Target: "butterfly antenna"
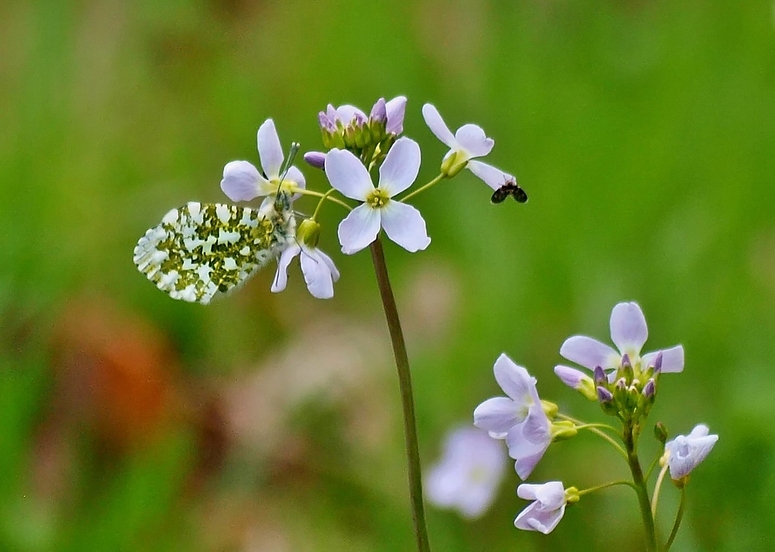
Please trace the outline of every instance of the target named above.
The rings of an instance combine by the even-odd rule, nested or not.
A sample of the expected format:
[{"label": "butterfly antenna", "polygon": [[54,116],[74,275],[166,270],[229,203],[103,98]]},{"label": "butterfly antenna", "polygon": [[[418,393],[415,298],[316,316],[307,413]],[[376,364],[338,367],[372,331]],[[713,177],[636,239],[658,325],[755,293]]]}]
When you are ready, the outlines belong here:
[{"label": "butterfly antenna", "polygon": [[292,165],[294,159],[300,148],[300,144],[297,142],[292,142],[287,158],[281,170],[281,174],[279,179],[277,193],[279,194],[283,182],[289,170]]}]

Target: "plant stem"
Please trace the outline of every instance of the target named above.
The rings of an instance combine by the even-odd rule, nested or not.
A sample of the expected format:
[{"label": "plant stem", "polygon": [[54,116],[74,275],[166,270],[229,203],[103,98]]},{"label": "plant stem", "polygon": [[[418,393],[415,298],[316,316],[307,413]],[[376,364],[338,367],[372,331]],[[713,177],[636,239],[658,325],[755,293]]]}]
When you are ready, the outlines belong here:
[{"label": "plant stem", "polygon": [[436,184],[445,178],[445,174],[440,174],[429,182],[419,188],[408,194],[399,200],[400,202],[404,202],[414,196],[428,189]]},{"label": "plant stem", "polygon": [[646,484],[640,464],[637,452],[637,441],[636,428],[631,421],[627,421],[624,425],[623,437],[627,454],[627,460],[632,475],[636,493],[637,493],[640,510],[646,536],[646,549],[650,552],[655,552],[657,548],[656,531]]},{"label": "plant stem", "polygon": [[679,507],[674,524],[667,542],[665,546],[665,550],[668,551],[672,545],[674,540],[676,536],[681,523],[684,511],[685,505],[685,487],[682,487]]},{"label": "plant stem", "polygon": [[390,283],[381,240],[379,235],[370,247],[377,280],[388,326],[398,374],[404,422],[405,443],[407,456],[410,499],[418,552],[430,552],[430,547],[424,511],[418,441],[410,369],[406,348],[394,297]]}]

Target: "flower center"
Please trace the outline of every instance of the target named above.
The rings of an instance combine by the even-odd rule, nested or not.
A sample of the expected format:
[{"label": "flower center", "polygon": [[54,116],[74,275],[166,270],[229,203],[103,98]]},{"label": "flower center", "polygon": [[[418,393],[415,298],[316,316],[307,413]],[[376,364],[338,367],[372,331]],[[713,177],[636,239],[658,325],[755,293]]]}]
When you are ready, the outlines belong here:
[{"label": "flower center", "polygon": [[279,178],[271,178],[270,181],[271,185],[276,189],[290,193],[295,192],[297,188],[297,184],[293,181],[286,178],[281,183]]},{"label": "flower center", "polygon": [[385,207],[389,203],[390,199],[386,191],[381,189],[377,188],[366,197],[366,201],[372,208],[377,209]]}]

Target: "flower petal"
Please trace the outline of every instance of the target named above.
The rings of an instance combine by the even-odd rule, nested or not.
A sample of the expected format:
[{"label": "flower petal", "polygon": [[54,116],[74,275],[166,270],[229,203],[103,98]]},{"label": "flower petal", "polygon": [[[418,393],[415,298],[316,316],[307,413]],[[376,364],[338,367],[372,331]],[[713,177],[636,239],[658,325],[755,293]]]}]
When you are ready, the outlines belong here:
[{"label": "flower petal", "polygon": [[564,515],[565,509],[565,503],[560,508],[552,510],[547,510],[542,507],[539,502],[534,502],[524,509],[516,518],[514,524],[518,529],[541,532],[543,534],[548,534],[555,528]]},{"label": "flower petal", "polygon": [[[682,371],[684,367],[684,351],[683,346],[679,345],[668,349],[661,350],[662,355],[662,363],[661,372],[666,373],[677,373]],[[656,357],[660,351],[656,351],[644,355],[641,362],[644,369],[653,364]]]},{"label": "flower petal", "polygon": [[586,368],[593,370],[596,366],[600,366],[605,369],[609,369],[618,366],[620,359],[619,354],[610,347],[592,338],[584,336],[572,336],[565,341],[561,347],[560,352],[561,356]]},{"label": "flower petal", "polygon": [[[303,246],[300,261],[302,272],[304,276],[307,287],[311,295],[319,299],[328,299],[334,296],[333,284],[334,280],[331,269],[333,262],[323,253],[318,250]],[[338,271],[336,275],[338,279]]]},{"label": "flower petal", "polygon": [[455,149],[458,145],[455,138],[441,117],[437,109],[431,103],[426,103],[422,109],[423,118],[434,135],[442,142],[449,147]]},{"label": "flower petal", "polygon": [[386,192],[390,198],[409,188],[416,178],[419,171],[421,161],[420,146],[413,140],[403,136],[395,142],[388,152],[384,162],[379,169],[380,178],[378,187]]},{"label": "flower petal", "polygon": [[629,353],[632,356],[638,356],[648,336],[648,331],[645,318],[638,304],[634,302],[623,302],[616,305],[612,311],[610,321],[610,328],[612,341],[616,344],[621,354]]},{"label": "flower petal", "polygon": [[495,378],[502,389],[509,397],[521,405],[528,406],[532,403],[531,389],[535,388],[537,380],[529,374],[525,368],[514,363],[506,354],[502,353],[495,362],[493,369]]},{"label": "flower petal", "polygon": [[303,159],[310,165],[314,167],[319,169],[323,169],[325,165],[326,154],[322,152],[311,151],[304,154]]},{"label": "flower petal", "polygon": [[284,159],[284,156],[279,138],[274,123],[272,119],[268,119],[258,128],[257,139],[259,156],[264,173],[269,180],[279,177],[279,173]]},{"label": "flower petal", "polygon": [[380,210],[382,218],[381,224],[390,239],[410,252],[426,249],[432,240],[427,236],[426,224],[419,211],[410,205],[395,201],[390,201]]},{"label": "flower petal", "polygon": [[[366,204],[362,204],[349,213],[347,217],[339,224],[338,231],[339,240],[342,247],[342,252],[346,254],[353,254],[369,245],[375,240],[380,229],[380,221],[381,217],[380,212],[372,208]],[[332,155],[329,153],[328,158]]]},{"label": "flower petal", "polygon": [[325,171],[331,185],[348,198],[364,201],[368,194],[374,190],[374,186],[366,168],[357,157],[347,150],[333,149],[326,154]]},{"label": "flower petal", "polygon": [[226,164],[224,168],[223,175],[220,185],[223,192],[233,201],[249,201],[266,193],[265,186],[267,183],[254,165],[246,161],[233,161]]},{"label": "flower petal", "polygon": [[271,291],[275,293],[283,291],[286,287],[287,283],[287,270],[290,263],[294,257],[300,253],[301,248],[295,243],[290,243],[282,252],[279,259],[275,276],[271,289]]},{"label": "flower petal", "polygon": [[386,106],[387,120],[386,132],[388,133],[397,135],[402,133],[403,129],[403,124],[407,99],[405,96],[399,96],[387,102]]},{"label": "flower petal", "polygon": [[517,182],[514,176],[500,170],[495,167],[483,162],[474,160],[470,160],[467,164],[467,168],[476,176],[482,180],[495,191],[500,188],[509,181]]},{"label": "flower petal", "polygon": [[335,109],[336,118],[342,122],[346,126],[354,121],[354,119],[359,118],[363,120],[367,119],[366,115],[363,111],[356,107],[348,104],[345,104]]},{"label": "flower petal", "polygon": [[554,369],[555,374],[568,386],[574,389],[578,389],[585,378],[590,379],[588,375],[576,369],[562,365],[557,365]]},{"label": "flower petal", "polygon": [[489,154],[494,146],[494,140],[487,137],[483,129],[477,125],[473,124],[465,124],[456,131],[455,138],[460,147],[469,154],[470,157],[481,157]]},{"label": "flower petal", "polygon": [[524,420],[527,413],[526,407],[520,412],[519,405],[510,399],[505,397],[495,397],[485,401],[476,407],[474,414],[474,425],[479,428],[486,430],[492,434],[504,436],[510,429]]}]

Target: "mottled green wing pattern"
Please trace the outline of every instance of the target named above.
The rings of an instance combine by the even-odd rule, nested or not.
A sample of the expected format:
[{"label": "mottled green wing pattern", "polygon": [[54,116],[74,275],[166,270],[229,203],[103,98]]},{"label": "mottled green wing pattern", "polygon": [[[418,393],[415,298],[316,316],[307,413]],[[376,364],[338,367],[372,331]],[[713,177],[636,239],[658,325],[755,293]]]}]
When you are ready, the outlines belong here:
[{"label": "mottled green wing pattern", "polygon": [[275,256],[293,234],[293,219],[288,210],[276,203],[257,209],[220,204],[205,204],[190,202],[182,207],[168,211],[159,225],[149,230],[138,242],[134,251],[134,261],[140,271],[174,299],[207,304],[218,294],[226,293],[243,283]]}]

